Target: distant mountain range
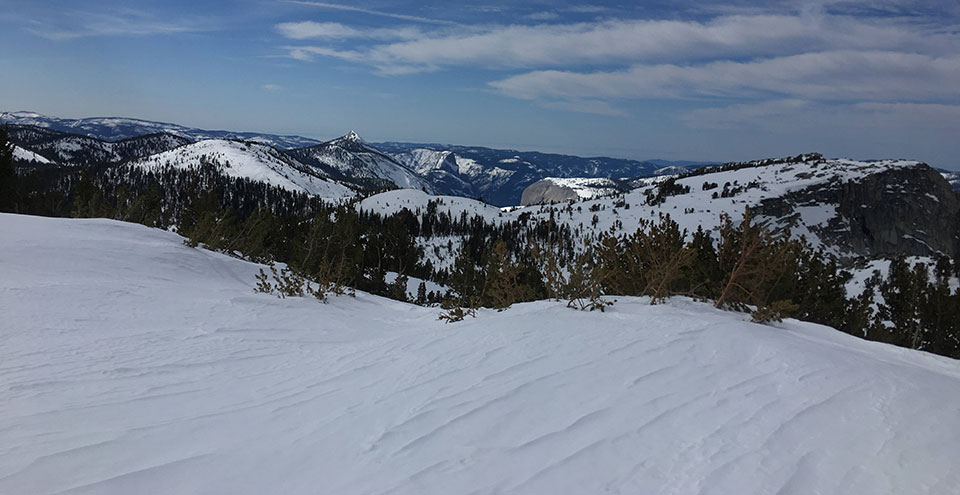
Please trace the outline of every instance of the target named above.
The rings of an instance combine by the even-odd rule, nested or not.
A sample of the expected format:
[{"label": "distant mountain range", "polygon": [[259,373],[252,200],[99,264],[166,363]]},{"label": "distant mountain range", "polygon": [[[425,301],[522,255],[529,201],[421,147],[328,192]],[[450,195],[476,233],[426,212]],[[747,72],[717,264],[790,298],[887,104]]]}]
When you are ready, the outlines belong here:
[{"label": "distant mountain range", "polygon": [[523,191],[533,183],[548,177],[604,178],[634,178],[676,173],[687,170],[687,166],[677,166],[661,160],[656,162],[604,157],[588,157],[525,151],[494,149],[484,147],[390,142],[376,143],[376,147],[394,156],[399,161],[432,181],[443,194],[479,197],[494,205],[504,206],[520,204]]},{"label": "distant mountain range", "polygon": [[[293,177],[304,173],[314,181],[325,181],[330,184],[304,189],[341,197],[345,186],[356,192],[382,190],[396,187],[418,189],[433,194],[479,198],[496,206],[510,206],[524,203],[591,197],[628,190],[636,185],[637,179],[682,174],[711,163],[654,159],[644,161],[605,157],[590,157],[470,146],[400,142],[367,143],[353,131],[339,138],[324,142],[299,136],[198,129],[175,124],[117,117],[74,119],[51,117],[31,112],[2,112],[0,123],[10,126],[12,138],[17,145],[16,156],[21,162],[75,166],[134,161],[185,164],[184,160],[229,156],[246,165],[245,173],[257,176],[288,175],[284,184],[299,184]],[[960,192],[960,172],[938,169],[954,189]],[[165,155],[151,161],[146,158],[185,146],[183,153]],[[255,148],[232,145],[231,140],[258,144]],[[189,145],[213,141],[198,147]],[[524,192],[536,185],[525,197]],[[292,189],[303,189],[302,183]]]},{"label": "distant mountain range", "polygon": [[98,117],[78,119],[66,119],[42,115],[32,112],[17,111],[19,112],[0,112],[0,123],[27,125],[68,133],[85,135],[107,141],[117,141],[150,134],[164,133],[195,141],[207,139],[229,139],[250,141],[268,145],[281,149],[287,149],[321,144],[319,140],[297,136],[290,136],[249,132],[240,132],[221,130],[207,130],[188,127],[176,124],[151,121],[130,118],[108,117]]},{"label": "distant mountain range", "polygon": [[0,112],[0,122],[14,126],[14,138],[22,150],[17,156],[25,160],[37,156],[60,165],[81,165],[137,159],[202,140],[220,139],[249,141],[275,148],[325,178],[352,185],[361,190],[375,190],[387,187],[414,188],[437,194],[482,198],[492,204],[503,206],[519,204],[524,189],[545,177],[631,178],[678,173],[704,164],[697,162],[642,161],[604,157],[589,157],[466,146],[393,142],[367,143],[352,131],[343,137],[324,142],[310,138],[259,133],[196,129],[175,124],[117,117],[101,118],[67,119],[46,116],[31,112]]}]

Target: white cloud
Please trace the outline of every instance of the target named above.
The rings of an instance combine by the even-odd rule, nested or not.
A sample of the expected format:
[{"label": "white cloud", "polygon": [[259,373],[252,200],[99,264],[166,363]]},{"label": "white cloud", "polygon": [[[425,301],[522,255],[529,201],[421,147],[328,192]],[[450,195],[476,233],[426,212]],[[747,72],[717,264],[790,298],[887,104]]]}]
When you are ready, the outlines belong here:
[{"label": "white cloud", "polygon": [[[861,101],[931,103],[955,102],[960,84],[960,32],[907,18],[845,16],[825,14],[820,1],[800,9],[801,14],[727,14],[705,21],[607,19],[593,22],[441,27],[427,31],[407,27],[386,29],[356,28],[335,23],[300,22],[277,25],[280,32],[292,39],[316,39],[335,46],[285,46],[289,56],[303,61],[326,56],[369,66],[381,74],[395,75],[462,67],[473,69],[520,69],[528,71],[488,83],[505,96],[539,101],[542,106],[613,115],[623,114],[610,100],[652,98],[731,98],[784,101]],[[350,40],[350,50],[335,45]]]},{"label": "white cloud", "polygon": [[70,12],[68,20],[59,23],[56,19],[31,20],[27,31],[40,37],[56,41],[63,41],[86,37],[107,36],[138,36],[163,35],[210,30],[210,26],[204,25],[196,21],[167,21],[159,20],[146,13],[130,9],[124,9],[119,12],[104,13],[94,12]]},{"label": "white cloud", "polygon": [[444,30],[399,42],[377,44],[367,50],[370,64],[420,65],[427,69],[439,66],[480,66],[496,68],[564,68],[580,65],[615,65],[624,63],[705,60],[727,57],[750,57],[795,54],[813,51],[849,49],[866,50],[899,50],[926,53],[949,53],[960,47],[960,41],[956,35],[927,32],[915,26],[892,24],[872,24],[845,17],[814,17],[764,15],[760,16],[724,16],[708,22],[657,20],[613,20],[585,23],[497,26],[475,27],[471,29]]},{"label": "white cloud", "polygon": [[262,84],[262,89],[269,92],[277,92],[282,90],[283,89],[280,85],[272,83]]},{"label": "white cloud", "polygon": [[306,61],[314,60],[314,56],[321,56],[337,58],[349,61],[360,62],[367,60],[364,54],[356,51],[346,50],[339,50],[327,47],[319,46],[287,46],[282,48],[288,51],[288,56],[295,59]]},{"label": "white cloud", "polygon": [[525,18],[532,20],[539,21],[546,21],[555,20],[561,17],[558,13],[550,11],[544,11],[531,14],[525,16]]},{"label": "white cloud", "polygon": [[318,39],[328,39],[332,40],[343,39],[395,40],[414,39],[423,36],[422,32],[418,29],[410,27],[390,28],[359,29],[333,22],[324,22],[305,21],[301,22],[289,22],[277,24],[276,28],[284,37],[295,40]]},{"label": "white cloud", "polygon": [[355,29],[338,23],[329,22],[323,23],[310,21],[292,22],[281,23],[276,25],[277,30],[286,38],[298,40],[316,38],[343,38],[358,37],[359,31]]},{"label": "white cloud", "polygon": [[652,98],[659,97],[680,98],[700,96],[729,97],[768,97],[776,95],[828,100],[932,100],[957,97],[956,89],[960,79],[960,55],[939,57],[886,51],[836,51],[811,53],[744,62],[720,61],[697,65],[637,65],[621,71],[582,73],[556,70],[530,72],[490,83],[492,87],[509,96],[526,99],[549,98],[581,99],[586,98]]}]

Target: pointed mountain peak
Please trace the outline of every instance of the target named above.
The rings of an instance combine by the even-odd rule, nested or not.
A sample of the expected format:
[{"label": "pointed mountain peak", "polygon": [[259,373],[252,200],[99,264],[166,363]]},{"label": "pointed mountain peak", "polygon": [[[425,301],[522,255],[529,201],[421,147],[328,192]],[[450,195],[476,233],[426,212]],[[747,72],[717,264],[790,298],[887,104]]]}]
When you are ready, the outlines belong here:
[{"label": "pointed mountain peak", "polygon": [[339,139],[341,140],[353,142],[364,143],[364,140],[354,131],[352,130],[344,136]]}]

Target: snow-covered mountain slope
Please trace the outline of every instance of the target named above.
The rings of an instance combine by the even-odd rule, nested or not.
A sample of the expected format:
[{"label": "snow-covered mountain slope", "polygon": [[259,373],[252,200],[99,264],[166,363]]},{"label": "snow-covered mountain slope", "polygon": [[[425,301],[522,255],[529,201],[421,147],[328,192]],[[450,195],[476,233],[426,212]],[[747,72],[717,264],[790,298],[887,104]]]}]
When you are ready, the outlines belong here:
[{"label": "snow-covered mountain slope", "polygon": [[453,219],[457,219],[464,215],[469,219],[475,216],[479,216],[489,223],[495,223],[515,220],[516,216],[497,207],[472,199],[456,196],[441,196],[431,195],[419,190],[409,189],[389,191],[368,197],[359,202],[358,208],[365,211],[377,213],[386,216],[394,214],[405,209],[415,214],[426,212],[431,202],[435,204],[436,212],[449,214]]},{"label": "snow-covered mountain slope", "polygon": [[169,150],[190,142],[188,139],[170,134],[151,134],[115,141],[109,141],[78,134],[70,134],[40,127],[16,125],[9,128],[10,138],[16,145],[44,158],[50,163],[66,166],[80,166],[120,162],[143,157]]},{"label": "snow-covered mountain slope", "polygon": [[345,136],[314,146],[289,150],[287,154],[304,163],[336,178],[379,187],[391,185],[402,188],[424,189],[430,192],[434,191],[433,187],[425,180],[390,156],[365,143],[355,132],[351,131]]},{"label": "snow-covered mountain slope", "polygon": [[188,127],[176,124],[158,122],[129,118],[110,117],[102,118],[66,119],[47,116],[31,112],[0,112],[0,123],[4,123],[36,126],[64,132],[80,134],[108,141],[116,141],[148,134],[162,133],[173,134],[194,141],[209,139],[228,139],[252,141],[284,149],[314,145],[321,141],[297,136],[268,134],[251,132],[238,132],[218,130],[206,130]]},{"label": "snow-covered mountain slope", "polygon": [[176,234],[118,222],[0,215],[0,307],[5,309],[0,331],[0,493],[89,493],[678,493],[689,494],[786,493],[955,494],[960,478],[960,362],[858,339],[825,327],[788,320],[777,328],[746,323],[743,316],[680,299],[656,306],[625,298],[604,313],[578,312],[552,302],[528,303],[449,326],[436,320],[436,311],[365,295],[333,298],[328,305],[309,298],[280,299],[252,292],[257,265],[185,246]]},{"label": "snow-covered mountain slope", "polygon": [[197,142],[131,162],[132,165],[149,169],[156,169],[165,167],[186,168],[205,166],[214,166],[227,176],[244,178],[269,184],[293,191],[306,193],[328,199],[338,199],[354,196],[354,191],[317,171],[300,163],[274,148],[260,144],[226,140],[212,139]]},{"label": "snow-covered mountain slope", "polygon": [[437,193],[441,194],[476,198],[479,193],[473,185],[461,175],[461,169],[455,154],[449,151],[439,151],[423,148],[418,148],[392,154],[396,160],[422,177],[429,182]]},{"label": "snow-covered mountain slope", "polygon": [[14,145],[13,150],[13,158],[15,161],[42,164],[48,164],[52,162],[44,157],[32,151],[27,150],[19,146]]}]

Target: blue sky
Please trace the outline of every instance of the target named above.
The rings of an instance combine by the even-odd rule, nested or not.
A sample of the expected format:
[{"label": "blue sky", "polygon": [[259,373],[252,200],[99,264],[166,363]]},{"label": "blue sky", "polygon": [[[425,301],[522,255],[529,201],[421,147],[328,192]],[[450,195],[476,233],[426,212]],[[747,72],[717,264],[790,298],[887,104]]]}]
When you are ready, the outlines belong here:
[{"label": "blue sky", "polygon": [[32,110],[61,117],[126,116],[174,122],[197,127],[299,134],[326,140],[354,129],[367,139],[480,145],[592,155],[699,160],[736,160],[814,151],[857,158],[917,158],[945,168],[960,169],[960,2],[923,0],[750,2],[688,1],[616,2],[409,2],[363,1],[351,3],[259,0],[221,1],[0,1],[0,110]]}]

